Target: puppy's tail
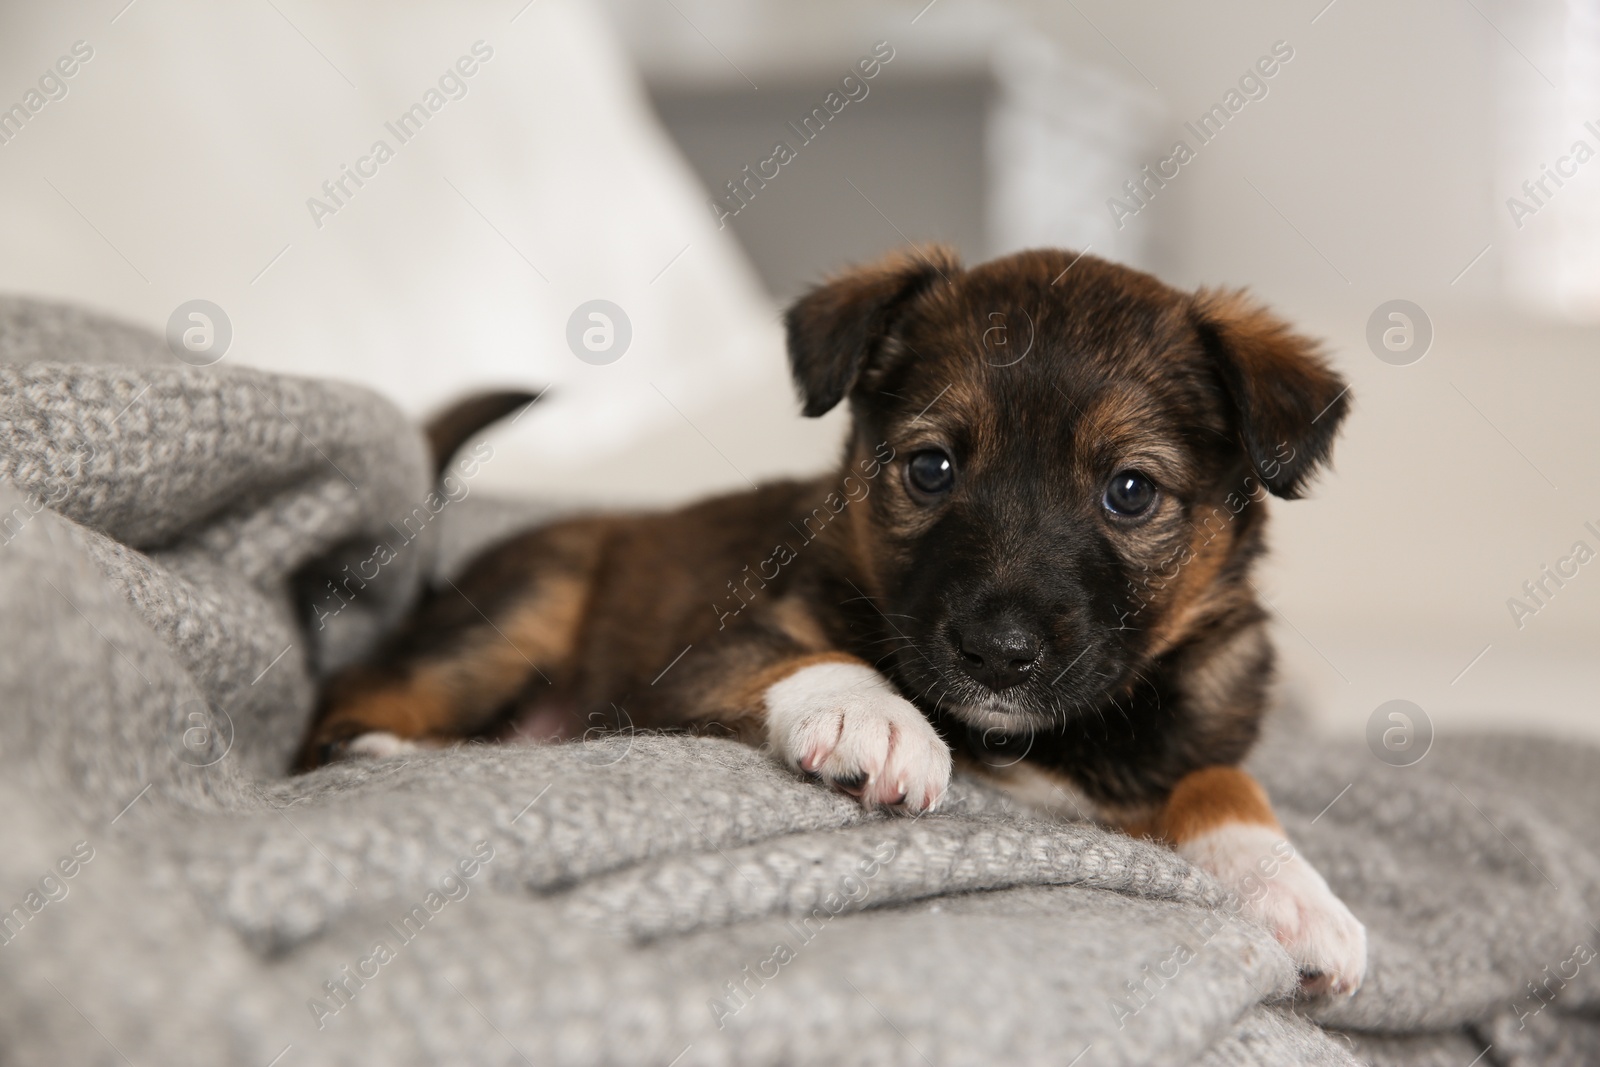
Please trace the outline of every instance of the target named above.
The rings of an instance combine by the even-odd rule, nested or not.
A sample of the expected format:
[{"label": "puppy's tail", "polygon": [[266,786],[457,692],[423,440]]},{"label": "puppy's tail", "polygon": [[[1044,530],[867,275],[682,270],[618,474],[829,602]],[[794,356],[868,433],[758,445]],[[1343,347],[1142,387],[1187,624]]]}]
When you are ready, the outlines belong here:
[{"label": "puppy's tail", "polygon": [[432,452],[435,477],[440,477],[457,451],[479,432],[498,420],[531,404],[543,396],[545,391],[534,393],[517,390],[506,390],[473,394],[452,404],[427,421],[425,431]]}]

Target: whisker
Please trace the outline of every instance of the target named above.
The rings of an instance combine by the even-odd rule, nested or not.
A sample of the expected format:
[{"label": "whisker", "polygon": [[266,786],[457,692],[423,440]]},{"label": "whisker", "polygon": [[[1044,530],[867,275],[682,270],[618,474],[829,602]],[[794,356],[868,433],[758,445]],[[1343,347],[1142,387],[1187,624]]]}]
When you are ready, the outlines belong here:
[{"label": "whisker", "polygon": [[875,669],[879,668],[882,664],[894,658],[899,650],[895,649],[888,652],[873,663]]}]

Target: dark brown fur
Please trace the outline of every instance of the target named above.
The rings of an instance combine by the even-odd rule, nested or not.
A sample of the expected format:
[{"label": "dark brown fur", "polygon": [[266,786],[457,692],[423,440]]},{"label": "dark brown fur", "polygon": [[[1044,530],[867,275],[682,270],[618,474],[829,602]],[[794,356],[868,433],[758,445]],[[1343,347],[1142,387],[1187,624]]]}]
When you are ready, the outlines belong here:
[{"label": "dark brown fur", "polygon": [[[597,720],[643,728],[721,731],[760,744],[765,687],[821,656],[872,663],[971,761],[1001,765],[1020,758],[1074,786],[1122,824],[1193,831],[1211,815],[1265,820],[1235,776],[1194,774],[1237,764],[1255,740],[1273,659],[1248,574],[1263,545],[1267,493],[1294,498],[1327,454],[1349,398],[1311,344],[1235,293],[1180,293],[1149,276],[1087,256],[1037,250],[965,270],[944,249],[902,253],[824,284],[792,307],[787,319],[791,363],[807,416],[848,401],[855,419],[840,470],[814,480],[782,482],[663,514],[578,518],[518,536],[484,555],[454,584],[440,589],[376,658],[335,678],[301,756],[306,768],[338,754],[340,744],[371,729],[424,738],[494,737],[518,719],[558,723],[544,733],[573,736]],[[962,672],[956,632],[1000,611],[1028,617],[1043,636],[1036,674],[998,695]],[[1100,502],[1108,477],[1127,468],[1146,472],[1163,489],[1158,511],[1138,522],[1111,521]],[[934,446],[956,458],[958,487],[936,507],[918,500],[905,483],[908,458]]]}]

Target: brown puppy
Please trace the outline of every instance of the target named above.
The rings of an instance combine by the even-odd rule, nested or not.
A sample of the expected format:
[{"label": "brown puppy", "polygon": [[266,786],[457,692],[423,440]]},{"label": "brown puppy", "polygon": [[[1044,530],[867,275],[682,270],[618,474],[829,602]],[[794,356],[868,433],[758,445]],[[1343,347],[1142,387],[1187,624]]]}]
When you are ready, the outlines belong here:
[{"label": "brown puppy", "polygon": [[[1235,293],[1181,293],[1147,275],[1090,257],[1046,250],[1018,254],[968,270],[941,248],[899,255],[837,277],[801,299],[786,316],[791,364],[809,417],[848,400],[854,419],[841,470],[817,480],[779,483],[663,514],[577,518],[522,534],[491,550],[428,602],[376,659],[335,677],[302,754],[305,767],[345,754],[379,754],[423,740],[580,734],[595,713],[643,728],[723,730],[869,803],[920,813],[939,804],[956,753],[1036,803],[1067,793],[1095,819],[1160,839],[1246,893],[1244,907],[1271,925],[1305,972],[1308,990],[1354,992],[1365,972],[1365,930],[1286,840],[1261,789],[1237,766],[1255,740],[1273,662],[1264,619],[1247,576],[1262,548],[1267,494],[1293,498],[1325,457],[1347,406],[1346,388],[1306,340]],[[479,422],[458,410],[438,431],[444,453]]]}]

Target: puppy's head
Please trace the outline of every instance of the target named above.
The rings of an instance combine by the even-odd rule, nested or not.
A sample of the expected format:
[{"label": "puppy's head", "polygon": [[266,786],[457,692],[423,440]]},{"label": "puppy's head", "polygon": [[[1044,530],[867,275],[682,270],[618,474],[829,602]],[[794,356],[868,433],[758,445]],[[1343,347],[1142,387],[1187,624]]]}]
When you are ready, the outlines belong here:
[{"label": "puppy's head", "polygon": [[881,667],[924,704],[980,729],[1022,732],[1064,725],[1151,681],[1164,658],[1261,619],[1246,578],[1249,561],[1259,552],[1265,495],[1295,498],[1324,459],[1347,406],[1346,388],[1307,341],[1236,293],[1178,291],[1145,274],[1090,257],[1052,251],[1025,252],[966,270],[946,250],[908,252],[833,279],[795,303],[786,319],[792,369],[809,416],[848,401],[853,413],[851,464],[894,453],[849,517],[847,549],[886,636]]}]

